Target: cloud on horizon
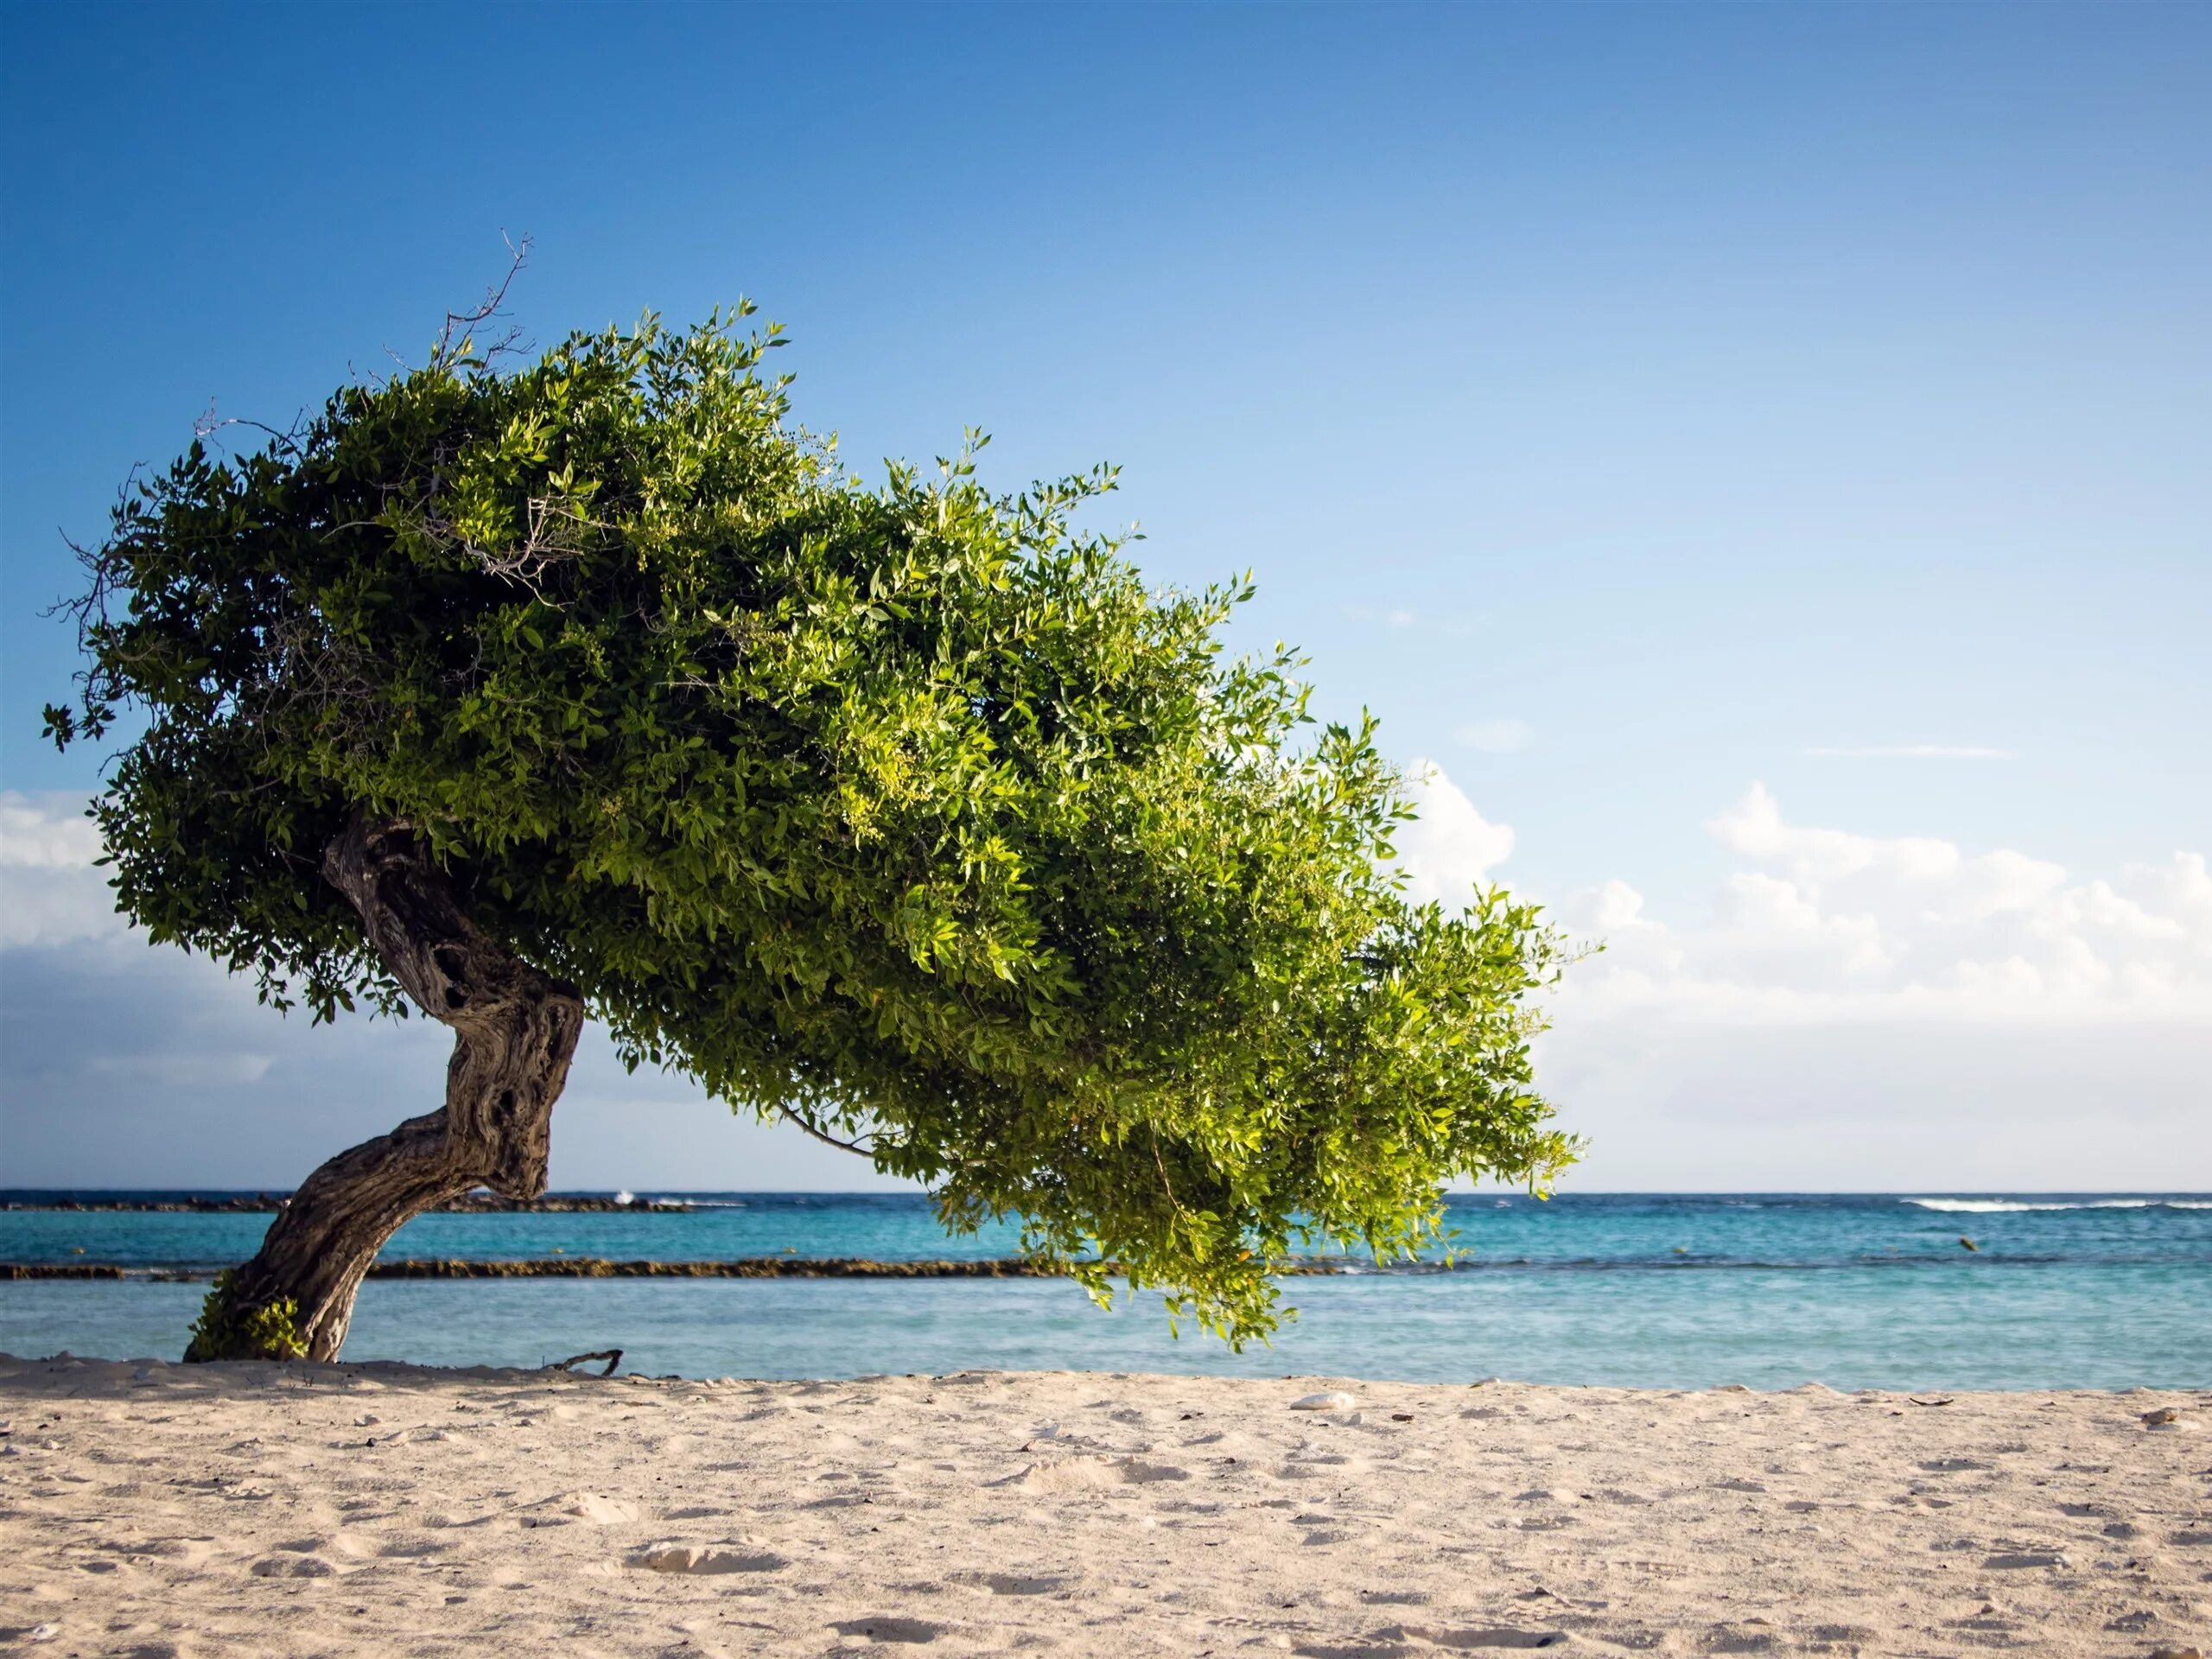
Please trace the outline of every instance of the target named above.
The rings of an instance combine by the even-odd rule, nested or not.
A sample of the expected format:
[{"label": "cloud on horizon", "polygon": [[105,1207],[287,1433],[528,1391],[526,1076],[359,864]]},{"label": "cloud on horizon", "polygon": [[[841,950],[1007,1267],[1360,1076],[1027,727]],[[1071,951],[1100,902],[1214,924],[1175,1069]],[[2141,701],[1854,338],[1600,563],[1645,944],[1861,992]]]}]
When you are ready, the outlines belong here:
[{"label": "cloud on horizon", "polygon": [[[1577,1186],[1695,1189],[2205,1189],[2212,1179],[2212,874],[2202,852],[2180,851],[2090,879],[2010,848],[1974,854],[1935,837],[1875,837],[1794,821],[1756,784],[1703,827],[1731,863],[1698,914],[1659,916],[1628,880],[1605,879],[1552,906],[1569,934],[1605,946],[1569,969],[1538,1052],[1542,1088],[1592,1146]],[[257,1006],[250,986],[177,950],[152,950],[113,913],[80,796],[0,794],[0,1155],[10,1185],[277,1185],[436,1099],[448,1045],[439,1027],[351,1019],[320,1031]],[[869,1187],[887,1185],[858,1161],[730,1115],[679,1079],[622,1073],[601,1037],[582,1051],[555,1140],[558,1185]],[[1510,860],[1516,842],[1432,761],[1415,761],[1407,784],[1422,814],[1398,839],[1409,898],[1459,904]]]},{"label": "cloud on horizon", "polygon": [[2212,880],[2203,854],[2177,851],[2161,862],[2127,864],[2114,878],[2076,880],[2062,866],[2005,848],[1971,855],[1948,841],[1923,837],[1878,838],[1789,822],[1774,797],[1757,784],[1705,828],[1742,866],[1721,880],[1703,918],[1671,923],[1646,915],[1642,894],[1618,879],[1577,894],[1560,909],[1568,925],[1606,938],[1607,951],[1571,979],[1567,996],[1618,1011],[1643,1007],[1732,1022],[1965,1020],[2000,1024],[2137,1025],[2168,1020],[2212,1024]]},{"label": "cloud on horizon", "polygon": [[1705,827],[1733,862],[1699,915],[1658,917],[1632,884],[1615,879],[1574,894],[1558,911],[1567,926],[1605,948],[1568,969],[1538,1052],[1541,1084],[1592,1144],[1578,1183],[1697,1189],[2205,1190],[2212,1182],[2212,877],[2200,852],[2126,866],[2113,878],[2077,879],[2058,864],[2005,848],[1974,855],[1936,837],[1874,837],[1796,823],[1757,784]]},{"label": "cloud on horizon", "polygon": [[2008,760],[2018,758],[2018,750],[1990,747],[1923,743],[1906,745],[1808,747],[1802,752],[1809,758],[1939,760]]},{"label": "cloud on horizon", "polygon": [[97,827],[84,813],[85,796],[67,793],[31,796],[0,791],[0,950],[37,945],[58,945],[120,933],[125,924],[115,912],[105,875],[93,863],[104,851]]}]

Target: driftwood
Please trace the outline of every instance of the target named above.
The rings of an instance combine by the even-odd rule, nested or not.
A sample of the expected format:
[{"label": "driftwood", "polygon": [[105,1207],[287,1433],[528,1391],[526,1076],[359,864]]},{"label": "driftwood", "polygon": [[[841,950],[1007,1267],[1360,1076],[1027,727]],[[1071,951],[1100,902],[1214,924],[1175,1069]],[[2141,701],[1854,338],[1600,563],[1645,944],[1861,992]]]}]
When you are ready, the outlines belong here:
[{"label": "driftwood", "polygon": [[598,1375],[611,1377],[622,1358],[623,1350],[617,1348],[609,1350],[581,1354],[543,1366],[544,1370],[568,1372],[579,1364],[602,1360],[606,1362],[605,1370]]}]

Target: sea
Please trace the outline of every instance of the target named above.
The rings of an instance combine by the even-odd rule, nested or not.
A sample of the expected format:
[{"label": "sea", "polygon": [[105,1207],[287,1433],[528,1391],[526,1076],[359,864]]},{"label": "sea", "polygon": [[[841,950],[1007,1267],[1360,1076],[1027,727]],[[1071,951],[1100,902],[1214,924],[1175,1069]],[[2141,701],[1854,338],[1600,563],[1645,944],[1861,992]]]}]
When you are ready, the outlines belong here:
[{"label": "sea", "polygon": [[[909,1278],[372,1280],[363,1287],[344,1358],[531,1367],[587,1351],[621,1349],[623,1370],[663,1376],[830,1378],[993,1369],[1344,1376],[1467,1384],[1494,1377],[1551,1383],[1667,1388],[1827,1386],[1909,1390],[2212,1387],[2212,1194],[1674,1195],[1476,1193],[1450,1199],[1451,1256],[1388,1269],[1344,1258],[1282,1281],[1287,1319],[1271,1343],[1236,1351],[1186,1325],[1175,1332],[1156,1292],[1126,1292],[1105,1312],[1064,1278]],[[920,1195],[654,1192],[624,1199],[683,1198],[688,1211],[423,1215],[399,1230],[385,1257],[512,1260],[562,1255],[680,1262],[772,1256],[909,1261],[1016,1255],[1013,1227],[949,1236]],[[251,1255],[269,1221],[266,1214],[17,1210],[0,1211],[0,1263],[118,1265],[122,1279],[0,1281],[0,1350],[17,1356],[179,1357],[207,1285],[151,1275],[209,1272]],[[0,1203],[47,1203],[61,1195],[0,1191]],[[79,1199],[153,1197],[80,1192]]]}]

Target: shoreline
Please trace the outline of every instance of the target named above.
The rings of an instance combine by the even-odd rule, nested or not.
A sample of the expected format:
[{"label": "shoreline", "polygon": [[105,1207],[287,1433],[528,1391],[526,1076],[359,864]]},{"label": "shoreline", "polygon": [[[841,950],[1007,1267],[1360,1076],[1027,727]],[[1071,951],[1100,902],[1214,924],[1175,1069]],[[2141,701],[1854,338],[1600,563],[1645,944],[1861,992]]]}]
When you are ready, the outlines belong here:
[{"label": "shoreline", "polygon": [[[1567,1645],[1597,1652],[1929,1654],[1981,1648],[2137,1659],[2202,1647],[2212,1624],[2212,1391],[1840,1394],[1814,1384],[1777,1393],[1050,1372],[970,1372],[826,1382],[708,1381],[365,1363],[207,1365],[0,1357],[0,1598],[12,1636],[54,1624],[53,1651],[374,1655],[405,1650],[667,1655],[1063,1652],[1071,1656],[1280,1651],[1346,1659]],[[1327,1389],[1352,1395],[1314,1411],[1294,1404]]]}]

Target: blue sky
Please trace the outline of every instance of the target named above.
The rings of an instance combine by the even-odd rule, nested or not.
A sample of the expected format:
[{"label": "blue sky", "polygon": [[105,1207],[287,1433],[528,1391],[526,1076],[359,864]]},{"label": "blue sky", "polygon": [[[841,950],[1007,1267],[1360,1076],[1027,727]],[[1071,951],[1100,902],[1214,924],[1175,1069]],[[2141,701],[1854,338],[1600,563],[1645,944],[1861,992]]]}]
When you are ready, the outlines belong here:
[{"label": "blue sky", "polygon": [[[14,791],[0,964],[0,1180],[284,1180],[435,1087],[435,1033],[278,1032],[245,996],[87,921],[66,816],[92,763],[40,749],[36,711],[70,672],[70,639],[37,611],[73,584],[63,534],[93,536],[125,471],[176,452],[203,409],[283,423],[346,377],[411,355],[502,266],[501,230],[535,238],[512,312],[537,342],[656,308],[684,319],[742,292],[791,327],[798,410],[855,461],[945,453],[976,424],[1004,482],[1118,461],[1147,571],[1172,583],[1255,572],[1242,639],[1304,645],[1325,712],[1375,709],[1393,751],[1442,769],[1427,865],[1445,889],[1478,870],[1537,894],[1607,950],[1563,997],[1545,1062],[1567,1122],[1592,1134],[1592,1185],[2133,1185],[2117,1145],[2160,1145],[2158,1179],[2212,1186],[2212,894],[2197,887],[2212,842],[2212,12],[2200,7],[603,7],[98,9],[11,4],[2,13],[5,188],[0,318],[0,789]],[[555,1167],[569,1184],[852,1185],[852,1173],[586,1058]],[[144,986],[101,1047],[83,1036],[123,984]]]}]

